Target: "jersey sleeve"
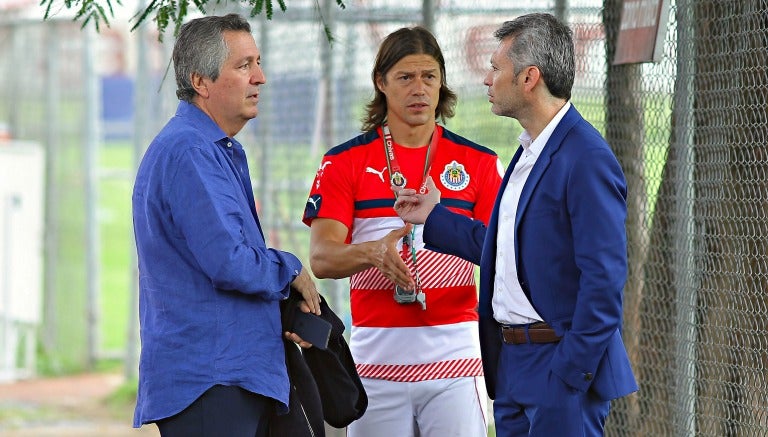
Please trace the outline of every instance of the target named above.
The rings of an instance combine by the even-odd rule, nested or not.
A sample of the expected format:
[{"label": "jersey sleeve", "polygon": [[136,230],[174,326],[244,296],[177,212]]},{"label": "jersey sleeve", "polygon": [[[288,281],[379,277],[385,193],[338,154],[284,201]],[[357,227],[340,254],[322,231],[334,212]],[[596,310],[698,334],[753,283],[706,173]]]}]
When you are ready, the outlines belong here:
[{"label": "jersey sleeve", "polygon": [[354,212],[354,188],[350,151],[339,153],[334,153],[334,148],[323,157],[312,184],[302,220],[306,225],[311,226],[311,222],[316,218],[328,218],[336,220],[344,224],[347,228],[351,230]]}]

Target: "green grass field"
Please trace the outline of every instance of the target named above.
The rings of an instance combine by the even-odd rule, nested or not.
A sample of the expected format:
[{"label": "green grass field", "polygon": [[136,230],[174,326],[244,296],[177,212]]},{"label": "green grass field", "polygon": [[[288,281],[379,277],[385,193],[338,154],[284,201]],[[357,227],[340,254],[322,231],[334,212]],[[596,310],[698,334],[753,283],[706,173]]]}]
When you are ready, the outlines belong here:
[{"label": "green grass field", "polygon": [[[102,178],[99,195],[100,199],[98,213],[101,237],[101,263],[102,275],[100,282],[103,298],[100,303],[101,319],[100,327],[102,334],[101,348],[106,351],[122,352],[126,345],[131,293],[132,258],[135,250],[133,240],[131,213],[131,193],[133,181],[125,177]],[[132,148],[127,145],[106,147],[101,155],[101,165],[103,169],[113,170],[112,174],[132,176]]]}]

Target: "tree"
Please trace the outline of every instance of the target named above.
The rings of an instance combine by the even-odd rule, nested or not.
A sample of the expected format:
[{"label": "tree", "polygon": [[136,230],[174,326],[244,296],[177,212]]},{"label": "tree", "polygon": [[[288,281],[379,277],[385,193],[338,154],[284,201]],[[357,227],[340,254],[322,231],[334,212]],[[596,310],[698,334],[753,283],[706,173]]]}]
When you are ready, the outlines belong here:
[{"label": "tree", "polygon": [[[190,5],[205,14],[209,2],[217,5],[228,0],[150,0],[149,4],[131,19],[135,22],[131,29],[132,31],[139,27],[152,13],[161,38],[170,23],[174,23],[174,34],[177,34],[189,11]],[[122,5],[121,0],[64,0],[64,8],[76,10],[74,21],[82,20],[84,28],[91,21],[98,31],[102,22],[108,26],[110,18],[114,18],[114,10],[113,5]],[[274,13],[273,0],[234,0],[239,4],[250,8],[250,16],[254,17],[264,12],[267,19],[271,19]],[[46,6],[44,19],[51,17],[51,10],[57,0],[41,0],[41,5]],[[288,9],[284,0],[276,0],[279,7],[284,12]],[[334,0],[340,8],[345,9],[344,0]],[[325,31],[329,41],[333,40],[326,25]],[[320,10],[319,0],[315,0],[317,9]]]},{"label": "tree", "polygon": [[[645,211],[648,200],[645,184],[644,150],[643,107],[644,106],[641,82],[642,68],[640,64],[613,65],[624,0],[603,0],[602,18],[605,32],[607,73],[606,78],[605,113],[606,139],[613,147],[626,177],[628,190],[627,237],[629,268],[624,297],[624,341],[639,380],[643,370],[636,365],[640,361],[639,334],[641,324],[639,307],[644,293],[645,281],[642,273],[648,253],[649,243],[648,226]],[[640,416],[637,396],[629,396],[618,401],[607,427],[616,431],[638,429]]]},{"label": "tree", "polygon": [[765,396],[753,396],[760,390],[765,391],[763,373],[767,365],[765,319],[768,266],[764,260],[768,245],[768,224],[765,219],[768,160],[765,151],[765,141],[768,130],[768,106],[765,91],[768,86],[766,71],[766,28],[768,21],[765,2],[760,0],[723,1],[715,0],[695,1],[691,23],[696,36],[693,85],[696,93],[691,120],[694,124],[693,191],[696,195],[694,214],[700,246],[707,248],[707,257],[701,257],[696,318],[700,321],[697,332],[697,370],[696,429],[709,431],[713,435],[746,436],[766,427]]},{"label": "tree", "polygon": [[[692,435],[747,436],[766,426],[763,370],[767,367],[765,322],[767,278],[768,224],[765,219],[768,164],[765,151],[768,116],[765,32],[768,20],[763,0],[677,0],[675,8],[675,92],[673,96],[670,142],[648,236],[629,230],[631,272],[641,280],[628,280],[625,333],[639,387],[636,405],[625,406],[625,398],[613,409],[627,415],[628,435]],[[636,103],[615,87],[607,114],[614,126],[609,132],[617,142],[621,126],[633,130],[616,115],[624,107],[625,117],[642,127]],[[627,173],[628,184],[640,182],[630,164],[637,161],[641,139],[629,139],[627,150],[618,154]],[[611,79],[627,89],[639,73],[613,68]],[[627,226],[634,227],[644,211],[630,210]]]}]

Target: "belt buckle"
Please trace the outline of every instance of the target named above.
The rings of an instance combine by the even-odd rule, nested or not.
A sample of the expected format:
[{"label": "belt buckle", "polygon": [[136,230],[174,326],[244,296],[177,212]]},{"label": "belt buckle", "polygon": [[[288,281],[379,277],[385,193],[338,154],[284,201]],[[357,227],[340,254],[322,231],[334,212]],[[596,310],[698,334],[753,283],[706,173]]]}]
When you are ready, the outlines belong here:
[{"label": "belt buckle", "polygon": [[[506,344],[521,344],[515,340],[516,329],[518,328],[511,326],[501,326],[502,341]],[[507,332],[509,335],[509,342],[507,339]]]}]

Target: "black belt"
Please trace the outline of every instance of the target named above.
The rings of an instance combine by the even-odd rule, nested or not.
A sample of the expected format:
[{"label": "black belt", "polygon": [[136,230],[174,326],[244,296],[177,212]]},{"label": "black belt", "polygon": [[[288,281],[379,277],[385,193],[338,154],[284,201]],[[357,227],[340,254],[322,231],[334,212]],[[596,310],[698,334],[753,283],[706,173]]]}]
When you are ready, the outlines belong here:
[{"label": "black belt", "polygon": [[550,343],[559,342],[561,339],[549,325],[544,322],[540,322],[524,326],[515,326],[501,325],[501,332],[504,343],[509,344],[544,343]]}]

